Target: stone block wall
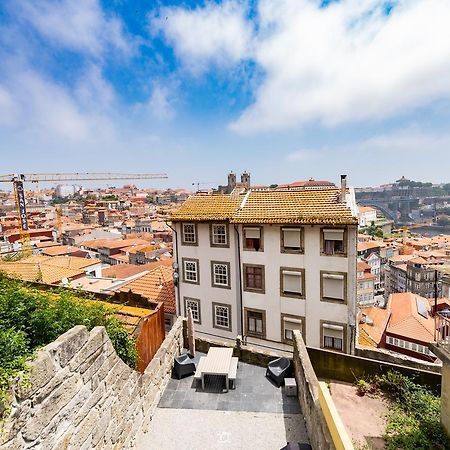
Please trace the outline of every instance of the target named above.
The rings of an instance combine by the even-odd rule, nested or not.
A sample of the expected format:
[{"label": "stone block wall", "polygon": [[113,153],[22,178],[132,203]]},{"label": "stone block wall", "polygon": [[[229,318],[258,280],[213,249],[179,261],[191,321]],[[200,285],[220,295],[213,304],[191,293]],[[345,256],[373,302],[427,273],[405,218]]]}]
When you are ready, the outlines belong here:
[{"label": "stone block wall", "polygon": [[31,448],[44,450],[69,449],[118,449],[132,447],[134,437],[139,430],[147,431],[155,409],[170,377],[174,357],[180,354],[183,344],[183,320],[179,318],[142,375],[129,367],[118,357],[104,328],[96,327],[89,333],[84,326],[76,326],[42,349],[32,363],[28,383],[17,383],[13,386],[11,412],[0,434],[0,448],[10,450]]},{"label": "stone block wall", "polygon": [[335,450],[335,446],[319,402],[319,383],[309,358],[308,353],[300,332],[294,330],[294,353],[293,357],[295,378],[298,388],[298,397],[305,419],[307,431],[312,448],[318,450]]}]

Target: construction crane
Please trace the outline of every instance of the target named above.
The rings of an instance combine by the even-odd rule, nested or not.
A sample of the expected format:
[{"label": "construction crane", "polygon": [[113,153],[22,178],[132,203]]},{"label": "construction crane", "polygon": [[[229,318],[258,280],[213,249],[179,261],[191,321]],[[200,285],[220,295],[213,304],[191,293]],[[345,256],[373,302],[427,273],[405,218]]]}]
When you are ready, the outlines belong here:
[{"label": "construction crane", "polygon": [[197,186],[197,192],[201,191],[200,190],[200,186],[207,185],[214,185],[218,183],[216,182],[192,182],[192,186]]},{"label": "construction crane", "polygon": [[[166,174],[135,174],[113,173],[32,173],[30,174],[14,174],[0,175],[0,182],[8,182],[13,184],[16,206],[20,224],[21,248],[22,256],[29,256],[31,253],[30,236],[26,206],[24,182],[29,182],[33,183],[57,181],[86,181],[115,180],[134,180],[157,179],[163,179],[168,178]],[[60,214],[58,219],[60,221]]]}]

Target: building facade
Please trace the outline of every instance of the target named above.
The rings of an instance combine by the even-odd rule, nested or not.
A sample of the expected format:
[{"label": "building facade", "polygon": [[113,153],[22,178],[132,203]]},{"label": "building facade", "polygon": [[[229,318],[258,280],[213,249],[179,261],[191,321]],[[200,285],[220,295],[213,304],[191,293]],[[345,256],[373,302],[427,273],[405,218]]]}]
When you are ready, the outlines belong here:
[{"label": "building facade", "polygon": [[197,332],[232,340],[241,335],[248,343],[289,350],[295,328],[301,331],[307,345],[350,353],[354,346],[356,305],[356,247],[358,223],[353,191],[346,188],[344,179],[341,189],[333,188],[316,190],[290,191],[275,190],[255,191],[245,188],[230,194],[200,194],[189,198],[171,218],[174,229],[174,258],[178,272],[177,303],[179,312],[186,316],[188,308],[192,310]]}]

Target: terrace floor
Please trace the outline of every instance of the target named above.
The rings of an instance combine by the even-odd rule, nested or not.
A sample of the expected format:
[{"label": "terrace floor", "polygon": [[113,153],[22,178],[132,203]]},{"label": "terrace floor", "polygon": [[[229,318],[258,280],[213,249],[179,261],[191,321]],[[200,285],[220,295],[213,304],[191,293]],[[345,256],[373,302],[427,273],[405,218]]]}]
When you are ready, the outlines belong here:
[{"label": "terrace floor", "polygon": [[[213,449],[279,449],[285,446],[287,442],[296,442],[307,443],[308,439],[304,420],[296,397],[287,397],[284,392],[284,387],[278,388],[265,377],[266,368],[239,362],[235,389],[224,392],[224,379],[208,377],[204,391],[194,383],[193,375],[179,380],[171,378],[151,422],[150,431],[137,437],[136,446],[137,450],[152,449],[175,448],[194,450]],[[195,358],[196,362],[203,354],[197,353]]]}]

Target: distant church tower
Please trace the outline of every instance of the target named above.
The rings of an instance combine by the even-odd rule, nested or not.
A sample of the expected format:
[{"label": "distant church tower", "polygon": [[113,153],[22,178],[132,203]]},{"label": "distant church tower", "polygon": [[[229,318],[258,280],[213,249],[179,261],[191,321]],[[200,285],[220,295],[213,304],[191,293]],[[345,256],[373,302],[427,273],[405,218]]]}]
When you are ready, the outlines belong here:
[{"label": "distant church tower", "polygon": [[241,176],[241,184],[247,189],[251,188],[250,187],[250,174],[246,172],[244,172]]},{"label": "distant church tower", "polygon": [[228,175],[228,193],[231,193],[234,189],[236,186],[236,174],[235,174],[232,172],[231,171]]}]

